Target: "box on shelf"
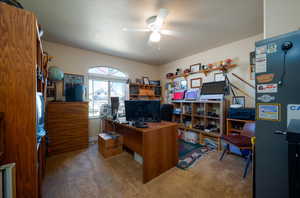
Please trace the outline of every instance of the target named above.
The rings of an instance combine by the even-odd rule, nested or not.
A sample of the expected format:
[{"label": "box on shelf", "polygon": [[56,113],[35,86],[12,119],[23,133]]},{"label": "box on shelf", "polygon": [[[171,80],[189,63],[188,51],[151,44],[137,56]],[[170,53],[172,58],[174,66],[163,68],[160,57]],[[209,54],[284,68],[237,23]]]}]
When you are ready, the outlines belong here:
[{"label": "box on shelf", "polygon": [[174,108],[173,113],[174,114],[181,114],[182,112],[183,111],[179,108]]}]

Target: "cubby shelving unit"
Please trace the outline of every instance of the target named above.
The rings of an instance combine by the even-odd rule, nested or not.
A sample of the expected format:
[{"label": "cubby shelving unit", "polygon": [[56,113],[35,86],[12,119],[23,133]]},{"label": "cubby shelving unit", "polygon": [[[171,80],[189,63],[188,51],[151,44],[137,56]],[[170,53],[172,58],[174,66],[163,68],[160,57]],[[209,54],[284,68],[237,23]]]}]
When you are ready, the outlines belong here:
[{"label": "cubby shelving unit", "polygon": [[228,118],[226,123],[227,127],[226,135],[237,134],[239,134],[243,132],[243,128],[246,123],[252,123],[256,121],[252,120],[246,120],[232,119]]},{"label": "cubby shelving unit", "polygon": [[[193,131],[199,134],[200,143],[202,144],[204,142],[204,138],[208,138],[212,139],[216,141],[218,146],[218,151],[222,150],[221,149],[221,137],[225,131],[225,111],[226,101],[215,101],[173,101],[174,109],[181,109],[181,112],[177,114],[173,114],[173,121],[181,124],[179,128],[186,131]],[[214,130],[209,132],[205,130],[212,125],[217,126],[217,130]]]}]

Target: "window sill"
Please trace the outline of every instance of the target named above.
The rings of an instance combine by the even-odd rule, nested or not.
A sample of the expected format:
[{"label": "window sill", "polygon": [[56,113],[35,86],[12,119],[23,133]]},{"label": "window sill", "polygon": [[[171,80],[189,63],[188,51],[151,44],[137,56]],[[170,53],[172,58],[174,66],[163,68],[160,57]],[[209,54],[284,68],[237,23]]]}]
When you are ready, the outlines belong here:
[{"label": "window sill", "polygon": [[87,119],[92,120],[101,119],[101,118],[97,116],[98,117],[94,116],[96,117],[90,117]]}]

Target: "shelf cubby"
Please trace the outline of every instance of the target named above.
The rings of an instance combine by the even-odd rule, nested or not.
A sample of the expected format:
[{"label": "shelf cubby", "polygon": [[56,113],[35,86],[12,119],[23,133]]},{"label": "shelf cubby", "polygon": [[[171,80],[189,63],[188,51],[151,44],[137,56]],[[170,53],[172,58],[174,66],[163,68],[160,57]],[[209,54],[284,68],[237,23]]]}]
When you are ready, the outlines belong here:
[{"label": "shelf cubby", "polygon": [[[217,143],[219,152],[221,149],[221,137],[225,131],[225,107],[226,101],[217,101],[211,100],[213,101],[179,101],[173,102],[174,109],[179,109],[182,111],[178,114],[173,114],[173,121],[182,123],[181,129],[186,130],[193,131],[199,134],[200,143],[203,144],[204,142],[204,138],[209,138],[215,140]],[[214,124],[219,131],[210,131],[212,132],[205,131],[210,124]],[[191,124],[187,126],[185,123],[189,122],[190,120]]]}]

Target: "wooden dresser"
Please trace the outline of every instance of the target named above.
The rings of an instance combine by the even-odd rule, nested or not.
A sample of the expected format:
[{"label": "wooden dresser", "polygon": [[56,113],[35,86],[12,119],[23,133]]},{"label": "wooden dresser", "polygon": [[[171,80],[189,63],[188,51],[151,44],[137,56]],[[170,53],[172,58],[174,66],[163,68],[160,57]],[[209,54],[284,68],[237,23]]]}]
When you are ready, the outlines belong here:
[{"label": "wooden dresser", "polygon": [[48,151],[50,155],[52,155],[75,150],[86,148],[88,147],[88,102],[49,102],[47,105],[47,118],[46,125],[48,133]]}]

